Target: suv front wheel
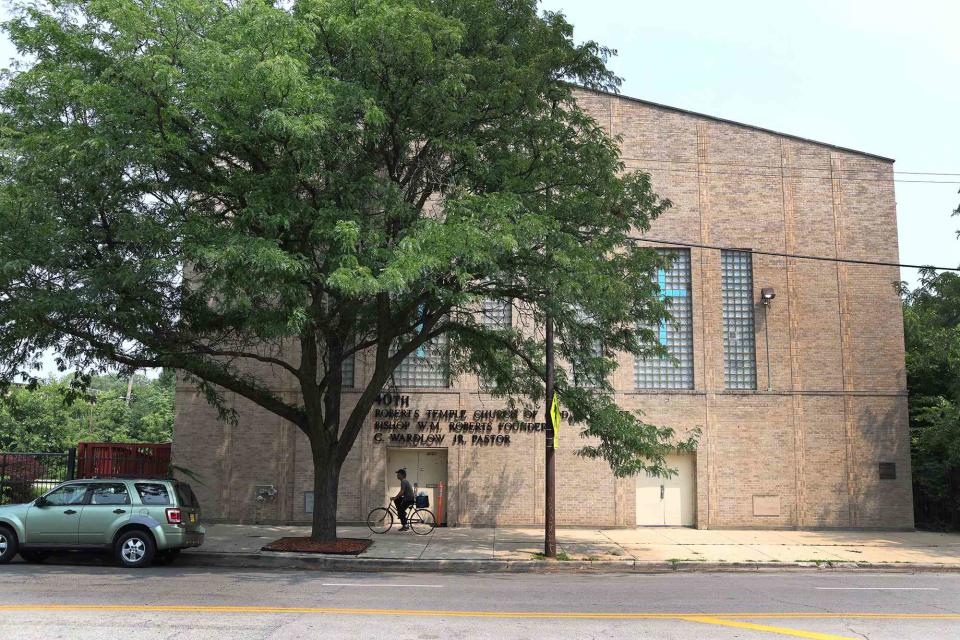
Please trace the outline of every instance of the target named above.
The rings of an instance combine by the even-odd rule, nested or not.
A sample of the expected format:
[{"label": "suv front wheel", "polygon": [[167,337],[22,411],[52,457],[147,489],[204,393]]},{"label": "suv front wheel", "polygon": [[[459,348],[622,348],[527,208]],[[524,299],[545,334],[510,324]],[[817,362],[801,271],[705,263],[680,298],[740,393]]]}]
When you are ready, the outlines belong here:
[{"label": "suv front wheel", "polygon": [[134,530],[125,533],[117,538],[114,551],[117,561],[123,566],[129,568],[139,568],[149,566],[153,560],[156,549],[152,537],[144,531]]}]

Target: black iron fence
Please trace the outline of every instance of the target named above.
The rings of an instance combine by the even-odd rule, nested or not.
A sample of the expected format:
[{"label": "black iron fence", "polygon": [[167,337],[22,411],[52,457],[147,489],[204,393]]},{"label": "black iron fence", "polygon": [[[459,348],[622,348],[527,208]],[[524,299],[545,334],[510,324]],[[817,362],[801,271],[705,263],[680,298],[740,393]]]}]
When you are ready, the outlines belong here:
[{"label": "black iron fence", "polygon": [[156,478],[169,477],[171,472],[169,445],[123,445],[88,445],[62,452],[0,452],[0,504],[17,504],[29,502],[66,481],[81,478],[99,478],[122,477]]},{"label": "black iron fence", "polygon": [[75,477],[76,452],[72,449],[67,452],[43,453],[34,452],[26,453],[0,453],[0,504],[17,504],[31,501],[61,483]]}]

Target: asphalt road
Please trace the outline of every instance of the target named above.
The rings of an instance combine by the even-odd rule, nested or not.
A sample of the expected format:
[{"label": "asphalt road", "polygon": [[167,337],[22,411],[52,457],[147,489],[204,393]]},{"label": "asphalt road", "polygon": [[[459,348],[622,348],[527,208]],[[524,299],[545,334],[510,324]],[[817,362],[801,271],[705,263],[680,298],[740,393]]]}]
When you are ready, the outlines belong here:
[{"label": "asphalt road", "polygon": [[613,575],[466,574],[360,574],[167,567],[136,571],[86,564],[55,564],[36,566],[14,564],[0,567],[0,638],[138,639],[145,638],[227,638],[231,640],[307,638],[413,638],[427,640],[454,638],[642,638],[675,639],[707,638],[936,639],[960,638],[960,574],[879,574],[820,572],[796,573]]}]

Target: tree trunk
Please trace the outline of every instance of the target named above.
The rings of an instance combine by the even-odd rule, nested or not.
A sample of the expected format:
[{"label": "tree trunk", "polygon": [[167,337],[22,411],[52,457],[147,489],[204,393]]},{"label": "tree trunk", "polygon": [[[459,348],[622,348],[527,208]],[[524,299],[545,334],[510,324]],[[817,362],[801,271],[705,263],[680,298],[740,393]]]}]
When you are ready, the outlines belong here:
[{"label": "tree trunk", "polygon": [[331,541],[337,538],[336,524],[340,467],[333,452],[313,450],[314,470],[314,506],[311,537],[316,540]]}]

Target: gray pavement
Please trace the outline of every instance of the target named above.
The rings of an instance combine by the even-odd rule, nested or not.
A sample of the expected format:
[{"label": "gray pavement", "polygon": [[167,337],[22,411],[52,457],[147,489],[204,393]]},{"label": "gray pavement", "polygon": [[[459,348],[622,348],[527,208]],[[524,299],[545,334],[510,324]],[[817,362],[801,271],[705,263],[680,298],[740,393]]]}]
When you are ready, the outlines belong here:
[{"label": "gray pavement", "polygon": [[[726,564],[743,563],[776,567],[777,563],[891,565],[937,566],[960,571],[960,535],[952,533],[901,531],[700,530],[683,527],[639,527],[610,529],[562,528],[557,531],[559,550],[575,561],[642,564],[701,563]],[[372,534],[365,526],[342,526],[337,533],[342,537],[371,538],[374,544],[360,556],[361,560],[419,561],[429,568],[430,562],[461,561],[531,561],[543,550],[543,528],[507,527],[475,528],[438,528],[431,535],[421,536],[395,529],[380,535]],[[254,525],[210,524],[204,546],[185,554],[248,554],[278,556],[260,553],[261,546],[280,537],[309,535],[310,527]]]},{"label": "gray pavement", "polygon": [[903,640],[960,637],[960,574],[812,573],[608,575],[333,573],[322,572],[250,571],[172,567],[133,571],[72,563],[35,566],[17,564],[0,567],[0,638],[178,638],[284,639],[313,637],[336,638],[554,638],[759,638],[793,637],[826,639],[857,638]]}]

